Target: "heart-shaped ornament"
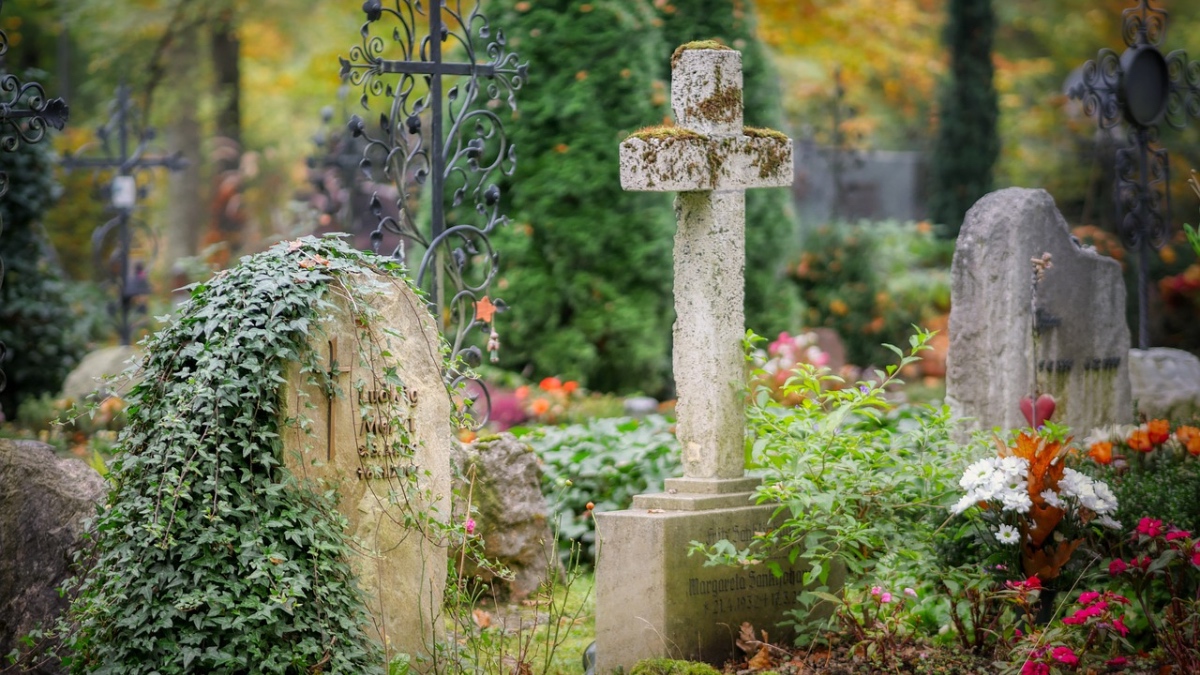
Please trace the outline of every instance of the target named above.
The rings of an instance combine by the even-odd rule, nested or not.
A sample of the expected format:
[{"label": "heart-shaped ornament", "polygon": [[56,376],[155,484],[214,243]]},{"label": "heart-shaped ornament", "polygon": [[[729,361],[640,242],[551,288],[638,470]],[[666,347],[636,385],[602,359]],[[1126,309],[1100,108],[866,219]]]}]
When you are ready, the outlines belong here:
[{"label": "heart-shaped ornament", "polygon": [[1037,398],[1036,402],[1029,396],[1023,397],[1019,403],[1021,412],[1025,418],[1034,429],[1040,428],[1045,421],[1051,418],[1055,411],[1056,407],[1056,401],[1050,394],[1042,394]]}]

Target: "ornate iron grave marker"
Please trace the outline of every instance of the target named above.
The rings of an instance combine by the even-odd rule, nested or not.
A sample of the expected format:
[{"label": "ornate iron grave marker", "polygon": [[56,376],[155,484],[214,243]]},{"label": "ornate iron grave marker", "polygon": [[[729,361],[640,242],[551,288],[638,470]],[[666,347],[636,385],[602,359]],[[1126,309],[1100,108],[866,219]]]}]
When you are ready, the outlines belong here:
[{"label": "ornate iron grave marker", "polygon": [[[36,143],[42,140],[48,127],[63,130],[69,114],[69,106],[60,98],[47,99],[43,86],[37,82],[22,83],[19,77],[13,74],[1,74],[0,79],[0,151],[13,152],[23,143]],[[0,341],[0,392],[6,387],[6,378],[2,368],[7,352],[5,345]],[[0,60],[7,53],[9,45],[6,33],[0,27]],[[8,190],[8,175],[0,169],[0,199]],[[4,264],[0,258],[0,286],[4,278]],[[0,12],[3,8],[3,0],[0,0]],[[3,223],[0,219],[0,232],[3,228]]]},{"label": "ornate iron grave marker", "polygon": [[[66,169],[91,168],[98,173],[115,169],[110,183],[101,191],[108,195],[116,216],[94,231],[92,237],[93,255],[98,272],[103,270],[117,289],[118,300],[109,306],[117,322],[120,345],[131,345],[133,326],[131,315],[137,298],[150,293],[144,261],[132,262],[130,258],[133,246],[132,217],[139,197],[146,197],[146,188],[137,186],[137,173],[143,169],[161,167],[176,171],[186,167],[186,162],[179,153],[169,156],[146,156],[149,143],[155,138],[155,130],[145,125],[133,138],[137,114],[126,85],[117,88],[116,99],[110,104],[111,118],[96,132],[104,157],[84,157],[77,155],[63,158],[61,163]],[[144,223],[138,223],[142,232],[149,235],[149,230]]]},{"label": "ornate iron grave marker", "polygon": [[[388,239],[395,242],[391,255],[406,261],[410,245],[424,249],[416,271],[416,283],[430,293],[430,306],[451,346],[451,364],[459,354],[469,365],[480,362],[480,349],[464,344],[470,328],[478,326],[489,333],[488,348],[495,362],[500,338],[492,324],[494,312],[505,309],[503,300],[492,301],[486,293],[498,269],[498,256],[491,246],[489,234],[509,220],[499,210],[501,191],[493,181],[496,171],[511,177],[516,163],[515,149],[507,140],[500,117],[492,110],[503,102],[516,111],[515,93],[525,83],[526,67],[508,47],[503,31],[493,30],[476,1],[470,12],[463,12],[461,0],[429,0],[428,10],[422,0],[392,0],[386,8],[380,0],[367,0],[362,6],[368,20],[361,27],[361,43],[350,50],[349,58],[340,58],[341,76],[362,89],[361,105],[368,110],[371,97],[387,97],[389,110],[380,114],[378,131],[368,131],[367,122],[355,115],[348,124],[353,135],[367,140],[360,166],[369,178],[375,170],[398,186],[397,215],[385,215],[377,194],[370,205],[379,222],[372,235],[372,246],[378,253]],[[447,222],[446,203],[453,209],[472,201],[478,222]],[[427,232],[418,213],[422,186],[428,185],[429,205]],[[447,46],[465,55],[461,62],[445,61]],[[454,385],[467,378],[451,369],[446,375]],[[486,423],[487,409],[475,413],[477,424]],[[429,27],[425,34],[417,33],[423,23]],[[480,50],[488,57],[484,63],[478,58]],[[394,59],[385,58],[385,50],[395,55]]]},{"label": "ornate iron grave marker", "polygon": [[1167,11],[1151,7],[1149,0],[1139,0],[1137,5],[1123,11],[1122,32],[1127,49],[1120,55],[1110,49],[1101,49],[1096,58],[1085,63],[1081,82],[1069,89],[1068,96],[1083,101],[1085,113],[1097,118],[1100,129],[1110,129],[1122,122],[1129,126],[1128,146],[1116,152],[1115,196],[1119,213],[1118,232],[1125,248],[1136,249],[1138,294],[1138,348],[1148,349],[1147,306],[1148,302],[1147,269],[1149,249],[1162,247],[1169,230],[1170,199],[1169,188],[1170,177],[1168,152],[1157,145],[1159,124],[1163,122],[1177,129],[1185,128],[1190,118],[1200,117],[1200,62],[1188,60],[1184,50],[1173,51],[1164,56],[1159,48],[1166,36]]}]

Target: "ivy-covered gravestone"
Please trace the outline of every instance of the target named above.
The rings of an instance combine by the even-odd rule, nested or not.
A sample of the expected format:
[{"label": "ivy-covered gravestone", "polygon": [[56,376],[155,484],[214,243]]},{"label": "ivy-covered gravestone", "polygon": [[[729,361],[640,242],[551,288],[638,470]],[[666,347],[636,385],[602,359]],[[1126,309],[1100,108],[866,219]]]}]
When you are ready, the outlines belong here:
[{"label": "ivy-covered gravestone", "polygon": [[381,673],[385,662],[427,651],[446,573],[445,543],[455,533],[449,522],[451,404],[440,371],[444,352],[423,300],[409,288],[398,263],[352,249],[338,239],[307,239],[277,245],[196,286],[175,320],[145,342],[141,378],[128,395],[128,419],[111,469],[114,487],[92,527],[65,635],[74,673]]},{"label": "ivy-covered gravestone", "polygon": [[289,423],[283,436],[285,463],[293,473],[319,490],[332,489],[338,494],[338,509],[348,522],[346,532],[354,542],[353,567],[365,597],[373,634],[391,655],[427,653],[434,640],[431,624],[441,607],[447,569],[447,550],[436,531],[451,510],[451,402],[441,374],[441,339],[426,305],[402,279],[367,272],[338,280],[327,299],[332,304],[318,330],[311,331],[309,347],[317,356],[321,377],[314,379],[296,363],[288,371],[284,399],[284,417],[304,420],[303,424]]}]

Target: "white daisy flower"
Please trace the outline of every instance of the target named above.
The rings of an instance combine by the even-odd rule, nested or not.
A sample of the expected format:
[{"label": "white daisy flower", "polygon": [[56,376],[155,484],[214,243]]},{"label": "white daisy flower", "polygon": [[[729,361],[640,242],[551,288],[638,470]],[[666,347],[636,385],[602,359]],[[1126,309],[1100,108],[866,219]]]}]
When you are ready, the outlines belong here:
[{"label": "white daisy flower", "polygon": [[1061,508],[1063,507],[1063,503],[1056,492],[1050,489],[1048,489],[1041,492],[1040,496],[1044,501],[1047,504],[1053,507]]},{"label": "white daisy flower", "polygon": [[1020,538],[1017,529],[1009,525],[1004,524],[999,526],[998,530],[995,533],[996,539],[1003,544],[1014,544],[1018,543]]}]

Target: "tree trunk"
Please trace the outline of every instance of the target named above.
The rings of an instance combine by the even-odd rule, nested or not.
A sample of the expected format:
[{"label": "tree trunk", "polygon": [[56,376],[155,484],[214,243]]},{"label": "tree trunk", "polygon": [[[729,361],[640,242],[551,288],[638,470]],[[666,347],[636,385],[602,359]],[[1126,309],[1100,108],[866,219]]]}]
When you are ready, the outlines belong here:
[{"label": "tree trunk", "polygon": [[183,258],[197,255],[201,236],[207,223],[207,215],[201,190],[202,136],[197,110],[200,106],[200,90],[192,84],[197,81],[201,56],[195,24],[179,30],[170,49],[167,60],[170,81],[185,84],[173,88],[166,106],[169,112],[165,133],[166,148],[171,152],[181,152],[189,164],[183,170],[169,172],[168,185],[169,210],[168,214],[164,265],[172,288],[189,282],[178,278],[178,262]]},{"label": "tree trunk", "polygon": [[217,153],[215,159],[215,192],[213,200],[214,216],[217,234],[229,244],[231,258],[235,260],[246,244],[245,213],[241,205],[242,179],[239,169],[242,151],[241,143],[240,90],[240,44],[237,34],[237,21],[232,8],[221,11],[211,25],[211,54],[215,80]]}]

